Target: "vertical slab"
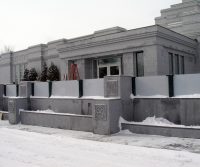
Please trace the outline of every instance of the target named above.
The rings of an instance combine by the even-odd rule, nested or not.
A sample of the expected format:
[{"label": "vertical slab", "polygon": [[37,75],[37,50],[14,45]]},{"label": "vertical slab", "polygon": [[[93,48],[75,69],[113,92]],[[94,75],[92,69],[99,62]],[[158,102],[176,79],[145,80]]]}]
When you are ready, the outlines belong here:
[{"label": "vertical slab", "polygon": [[21,82],[19,85],[19,96],[22,97],[30,97],[32,94],[32,85],[31,87],[32,82]]}]

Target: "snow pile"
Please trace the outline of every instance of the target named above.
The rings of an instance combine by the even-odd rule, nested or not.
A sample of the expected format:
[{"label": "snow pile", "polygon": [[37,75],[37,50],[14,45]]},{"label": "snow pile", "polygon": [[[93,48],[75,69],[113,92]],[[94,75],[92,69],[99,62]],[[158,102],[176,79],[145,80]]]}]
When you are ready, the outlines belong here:
[{"label": "snow pile", "polygon": [[144,124],[149,125],[164,126],[171,126],[175,125],[175,124],[171,122],[166,119],[161,117],[160,118],[156,118],[155,116],[153,117],[149,117],[147,118],[143,121],[141,122]]},{"label": "snow pile", "polygon": [[135,97],[132,93],[130,96],[130,99],[134,99]]},{"label": "snow pile", "polygon": [[138,95],[134,97],[137,98],[168,98],[168,96],[161,95],[157,95],[147,96]]},{"label": "snow pile", "polygon": [[57,96],[53,95],[49,98],[62,99],[77,99],[79,97],[73,96]]},{"label": "snow pile", "polygon": [[30,98],[48,98],[50,97],[44,96],[30,96]]},{"label": "snow pile", "polygon": [[121,124],[124,123],[132,124],[143,125],[158,126],[172,127],[185,128],[189,128],[200,129],[200,126],[196,125],[188,126],[175,124],[171,122],[164,118],[160,117],[155,117],[155,116],[153,117],[148,117],[144,120],[141,122],[136,122],[132,121],[132,122],[127,121],[122,118],[119,119],[119,127],[121,130]]},{"label": "snow pile", "polygon": [[192,94],[188,95],[183,95],[175,96],[175,98],[200,98],[200,94]]},{"label": "snow pile", "polygon": [[148,117],[144,120],[141,122],[135,122],[133,121],[131,122],[124,120],[121,116],[119,120],[119,126],[121,130],[121,123],[130,123],[143,125],[147,125],[162,126],[183,126],[181,125],[177,125],[171,122],[164,118],[156,118],[155,116],[153,117]]},{"label": "snow pile", "polygon": [[135,95],[131,94],[130,97],[130,99],[141,98],[168,98],[168,96],[160,95],[144,96],[140,95],[133,96]]},{"label": "snow pile", "polygon": [[48,109],[47,110],[43,110],[31,111],[32,112],[47,113],[56,113],[52,110]]}]

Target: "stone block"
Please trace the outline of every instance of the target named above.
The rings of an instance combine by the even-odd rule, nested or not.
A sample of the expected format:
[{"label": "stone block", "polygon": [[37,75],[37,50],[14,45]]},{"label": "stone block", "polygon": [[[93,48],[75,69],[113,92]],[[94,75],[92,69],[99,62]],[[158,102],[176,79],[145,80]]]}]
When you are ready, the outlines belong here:
[{"label": "stone block", "polygon": [[121,115],[122,108],[120,100],[112,99],[108,99],[110,100],[94,100],[92,105],[93,125],[93,131],[95,134],[106,135],[117,133],[119,130],[119,118]]}]

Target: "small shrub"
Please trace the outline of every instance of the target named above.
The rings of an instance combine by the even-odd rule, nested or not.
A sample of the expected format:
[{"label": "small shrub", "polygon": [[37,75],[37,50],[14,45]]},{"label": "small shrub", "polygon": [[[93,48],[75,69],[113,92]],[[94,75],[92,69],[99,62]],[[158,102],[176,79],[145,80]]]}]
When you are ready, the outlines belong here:
[{"label": "small shrub", "polygon": [[29,81],[36,81],[38,76],[37,72],[36,72],[35,68],[31,68],[28,74],[28,77]]},{"label": "small shrub", "polygon": [[59,81],[59,71],[57,67],[57,66],[52,63],[51,64],[51,65],[48,70],[47,75],[48,80],[53,81]]},{"label": "small shrub", "polygon": [[29,81],[29,76],[28,78],[29,72],[29,70],[27,68],[24,70],[23,81]]},{"label": "small shrub", "polygon": [[42,71],[40,77],[40,81],[44,82],[47,81],[47,71],[48,69],[46,63],[43,63],[42,67]]}]

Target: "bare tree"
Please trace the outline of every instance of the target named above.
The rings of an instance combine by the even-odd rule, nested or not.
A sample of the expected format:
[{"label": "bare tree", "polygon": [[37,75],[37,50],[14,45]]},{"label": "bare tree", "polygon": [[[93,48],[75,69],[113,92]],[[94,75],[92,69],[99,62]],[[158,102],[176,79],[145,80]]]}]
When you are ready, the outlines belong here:
[{"label": "bare tree", "polygon": [[0,50],[0,54],[13,52],[14,51],[13,47],[5,45],[3,49]]}]

